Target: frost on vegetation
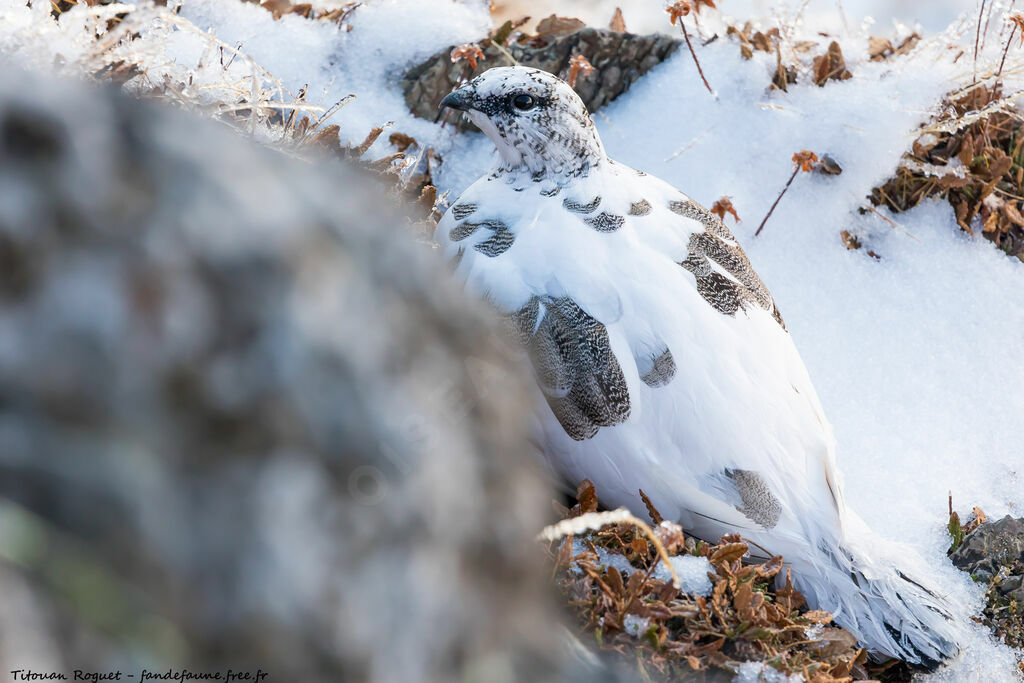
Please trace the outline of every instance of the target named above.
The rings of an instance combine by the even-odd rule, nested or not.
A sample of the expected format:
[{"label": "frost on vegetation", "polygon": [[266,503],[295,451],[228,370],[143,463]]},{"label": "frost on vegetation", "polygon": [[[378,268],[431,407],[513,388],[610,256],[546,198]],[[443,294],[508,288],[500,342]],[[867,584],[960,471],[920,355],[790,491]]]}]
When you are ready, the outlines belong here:
[{"label": "frost on vegetation", "polygon": [[[97,5],[56,3],[33,0],[29,5],[0,7],[0,52],[16,64],[43,74],[51,71],[119,84],[129,94],[167,101],[225,123],[240,132],[287,153],[305,156],[321,150],[359,165],[379,176],[395,197],[402,199],[415,231],[426,237],[446,204],[446,193],[436,191],[432,175],[439,158],[427,136],[414,126],[382,136],[396,118],[412,119],[411,114],[386,107],[387,70],[424,50],[423,45],[448,39],[442,30],[403,43],[391,54],[381,54],[382,23],[404,15],[394,3],[374,3],[359,14],[361,31],[350,31],[353,12],[364,4],[351,2],[334,9],[310,10],[304,15],[281,15],[268,5],[210,0],[187,0],[164,7],[150,3]],[[466,31],[480,11],[459,5],[446,16],[454,36]],[[432,0],[424,0],[411,14],[425,15]],[[361,114],[351,117],[353,102]],[[422,143],[408,133],[421,135]]]},{"label": "frost on vegetation", "polygon": [[641,617],[629,613],[624,619],[623,626],[626,633],[635,637],[640,637],[646,632],[650,625],[650,619]]},{"label": "frost on vegetation", "polygon": [[[49,2],[34,0],[29,5],[0,8],[0,22],[11,26],[0,39],[0,52],[26,67],[42,70],[58,63],[58,72],[118,82],[131,94],[167,99],[179,105],[203,110],[206,114],[231,123],[264,140],[282,142],[315,130],[332,112],[304,101],[304,92],[291,92],[282,82],[239,47],[219,40],[213,32],[202,30],[176,12],[176,8],[142,4],[77,5],[56,16]],[[193,63],[181,63],[167,53],[171,36],[199,47],[202,55]],[[302,129],[298,125],[303,115],[311,117],[312,124]]]},{"label": "frost on vegetation", "polygon": [[[654,525],[651,537],[634,520],[616,521],[614,514],[598,513],[597,493],[592,483],[585,479],[577,489],[578,504],[565,512],[566,520],[554,526],[578,532],[560,542],[555,534],[543,534],[539,540],[548,540],[558,588],[565,594],[585,643],[607,651],[625,652],[645,671],[656,671],[667,680],[689,680],[695,671],[735,673],[744,661],[771,661],[788,673],[814,670],[822,681],[841,680],[850,675],[867,679],[866,652],[856,647],[852,635],[836,627],[826,631],[834,636],[825,648],[805,637],[809,629],[832,622],[832,614],[808,608],[804,597],[794,588],[780,556],[762,562],[748,558],[748,546],[739,535],[727,535],[714,545],[685,536],[678,525],[664,520],[648,500],[648,514]],[[667,562],[681,581],[675,586],[661,551],[671,554]]]}]

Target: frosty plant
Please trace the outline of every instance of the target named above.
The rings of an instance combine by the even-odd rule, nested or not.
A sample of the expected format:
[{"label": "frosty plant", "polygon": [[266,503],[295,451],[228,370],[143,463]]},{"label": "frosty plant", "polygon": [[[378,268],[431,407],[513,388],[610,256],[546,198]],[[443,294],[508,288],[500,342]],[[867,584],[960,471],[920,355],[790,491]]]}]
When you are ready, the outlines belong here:
[{"label": "frosty plant", "polygon": [[674,25],[678,22],[689,50],[702,80],[709,92],[713,94],[713,91],[705,76],[692,44],[683,19],[692,12],[696,22],[702,6],[716,8],[715,0],[679,0],[666,7],[666,11],[670,16],[670,23]]},{"label": "frosty plant", "polygon": [[1015,35],[1018,30],[1021,32],[1020,38],[1021,42],[1021,46],[1024,46],[1024,13],[1018,12],[1007,17],[1007,21],[1011,24],[1011,31],[1007,40],[1002,57],[999,68],[996,75],[996,81],[1000,78],[1004,67],[1008,51],[1013,41]]},{"label": "frosty plant", "polygon": [[807,173],[814,169],[814,164],[818,162],[818,157],[814,152],[807,150],[803,150],[793,155],[792,160],[795,165],[794,169],[789,179],[756,231],[755,236],[759,235],[782,198],[800,171]]}]

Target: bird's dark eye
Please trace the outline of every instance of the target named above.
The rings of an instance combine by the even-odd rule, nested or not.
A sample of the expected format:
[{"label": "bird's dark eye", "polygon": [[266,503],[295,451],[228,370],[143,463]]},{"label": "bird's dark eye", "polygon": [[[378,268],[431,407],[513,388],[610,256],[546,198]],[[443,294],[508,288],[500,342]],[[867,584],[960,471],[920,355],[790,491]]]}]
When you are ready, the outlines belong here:
[{"label": "bird's dark eye", "polygon": [[523,93],[513,96],[512,103],[514,107],[522,111],[526,111],[535,107],[537,102],[533,96]]}]

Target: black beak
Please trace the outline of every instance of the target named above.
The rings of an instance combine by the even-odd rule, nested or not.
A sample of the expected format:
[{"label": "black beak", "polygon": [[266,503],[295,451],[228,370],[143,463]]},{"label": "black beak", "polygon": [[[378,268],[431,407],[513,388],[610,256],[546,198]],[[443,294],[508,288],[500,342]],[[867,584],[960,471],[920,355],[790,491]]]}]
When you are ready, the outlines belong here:
[{"label": "black beak", "polygon": [[472,96],[461,89],[452,92],[443,98],[440,103],[440,108],[446,107],[461,111],[465,111],[472,108]]}]

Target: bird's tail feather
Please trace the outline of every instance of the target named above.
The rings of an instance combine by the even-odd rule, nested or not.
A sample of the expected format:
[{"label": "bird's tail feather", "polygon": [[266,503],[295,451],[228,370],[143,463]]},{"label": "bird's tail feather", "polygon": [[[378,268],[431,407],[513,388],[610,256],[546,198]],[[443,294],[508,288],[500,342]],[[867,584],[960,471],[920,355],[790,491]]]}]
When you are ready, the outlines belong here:
[{"label": "bird's tail feather", "polygon": [[913,550],[894,544],[871,534],[837,545],[823,543],[817,561],[793,567],[794,583],[813,606],[833,613],[837,624],[852,632],[871,653],[900,659],[923,668],[932,669],[958,653],[961,630],[965,621],[960,609],[922,578],[927,572],[920,566],[922,562]]}]

